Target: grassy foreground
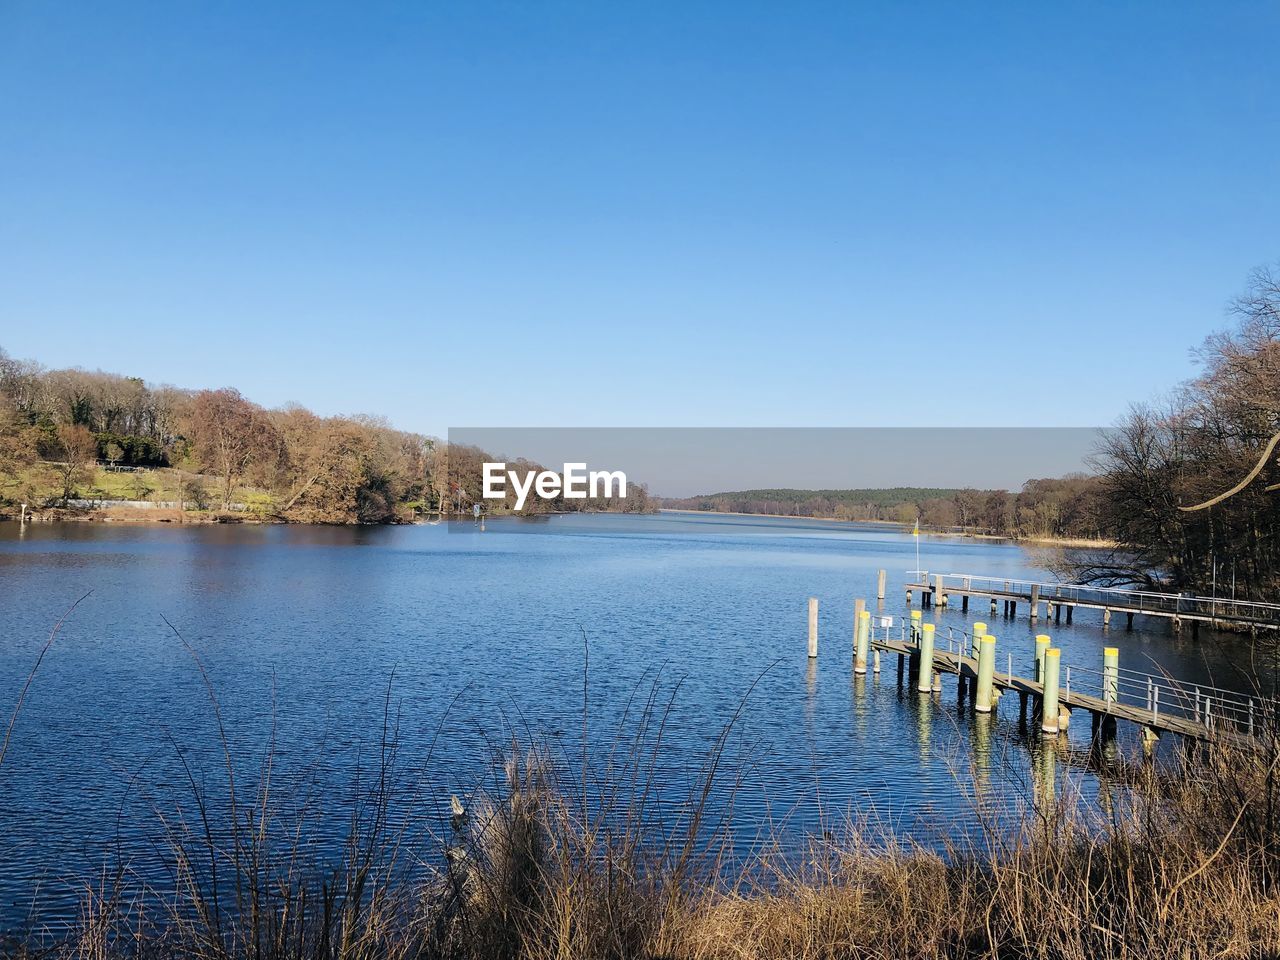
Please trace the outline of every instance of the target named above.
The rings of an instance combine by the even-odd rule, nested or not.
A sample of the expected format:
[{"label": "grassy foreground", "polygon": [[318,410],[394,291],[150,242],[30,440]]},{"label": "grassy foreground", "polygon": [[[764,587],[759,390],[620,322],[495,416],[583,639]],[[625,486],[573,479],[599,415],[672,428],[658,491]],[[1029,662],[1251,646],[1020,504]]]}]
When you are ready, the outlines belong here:
[{"label": "grassy foreground", "polygon": [[198,792],[182,827],[169,826],[167,858],[175,889],[127,896],[109,882],[85,896],[76,928],[54,942],[11,944],[10,955],[77,958],[475,958],[763,958],[943,957],[1132,958],[1268,957],[1280,955],[1280,810],[1277,806],[1275,737],[1267,759],[1215,747],[1186,758],[1177,771],[1142,769],[1107,815],[1081,813],[1075,802],[1030,811],[1018,827],[980,823],[975,839],[941,854],[851,824],[811,841],[807,857],[764,856],[726,873],[721,825],[707,820],[709,788],[722,771],[723,738],[678,817],[655,816],[652,753],[639,736],[628,755],[597,772],[573,771],[544,754],[507,748],[508,759],[493,784],[462,801],[450,797],[428,844],[409,844],[405,829],[391,827],[390,748],[355,814],[342,862],[323,870],[306,865],[295,833],[263,786],[218,824]]}]

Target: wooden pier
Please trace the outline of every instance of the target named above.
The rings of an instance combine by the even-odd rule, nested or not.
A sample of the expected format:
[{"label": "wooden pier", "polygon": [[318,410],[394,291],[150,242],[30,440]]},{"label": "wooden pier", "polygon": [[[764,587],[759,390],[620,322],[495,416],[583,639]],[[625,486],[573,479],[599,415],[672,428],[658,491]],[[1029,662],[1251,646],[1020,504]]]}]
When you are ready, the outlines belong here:
[{"label": "wooden pier", "polygon": [[[1104,739],[1114,736],[1116,720],[1125,720],[1138,725],[1148,746],[1166,732],[1197,740],[1213,739],[1242,747],[1256,743],[1252,733],[1264,723],[1263,708],[1255,700],[1231,692],[1195,687],[1185,689],[1167,678],[1116,671],[1109,677],[1102,671],[1076,669],[1076,678],[1101,679],[1097,696],[1072,683],[1072,668],[1067,669],[1066,682],[1056,690],[1058,716],[1053,727],[1065,730],[1074,711],[1091,715],[1093,736]],[[964,632],[957,644],[953,631],[944,650],[940,644],[927,653],[931,678],[927,681],[918,676],[922,659],[920,641],[889,637],[888,632],[871,640],[872,649],[898,656],[898,675],[921,690],[938,690],[940,674],[956,675],[959,683],[976,692],[979,684],[980,660],[964,652],[972,647],[972,635]],[[1008,670],[993,672],[991,683],[997,692],[996,702],[1017,693],[1021,718],[1042,713],[1047,683],[1014,674],[1010,657]],[[1145,703],[1140,701],[1145,687]]]},{"label": "wooden pier", "polygon": [[[1100,663],[1066,662],[1048,634],[1040,633],[1016,655],[1013,643],[1001,646],[985,622],[973,622],[968,630],[926,622],[923,609],[909,609],[909,617],[898,622],[895,638],[893,617],[878,617],[874,626],[865,601],[857,598],[854,605],[852,664],[854,676],[866,673],[871,663],[875,674],[881,674],[881,653],[897,656],[898,683],[927,696],[940,690],[942,675],[956,675],[962,700],[968,691],[976,714],[995,712],[1001,700],[1017,694],[1021,720],[1034,716],[1042,733],[1054,737],[1067,730],[1074,711],[1091,715],[1091,739],[1104,742],[1114,737],[1118,720],[1131,722],[1140,728],[1144,749],[1149,751],[1165,732],[1186,738],[1253,748],[1280,729],[1280,706],[1272,698],[1182,681],[1162,672],[1153,674],[1120,667],[1119,647],[1105,647]],[[808,603],[808,654],[811,664],[818,657],[819,599],[811,596]],[[947,583],[939,574],[930,589],[945,604]],[[978,593],[992,595],[967,577],[965,597]],[[1015,594],[1014,582],[1004,581],[1010,588],[1004,593]],[[1016,672],[1015,661],[1031,668]],[[1053,602],[1060,605],[1063,594],[1053,594]],[[1039,601],[1038,589],[1028,594]]]},{"label": "wooden pier", "polygon": [[1177,631],[1187,622],[1196,630],[1200,624],[1235,630],[1280,630],[1280,605],[1213,597],[1206,597],[1079,585],[995,578],[968,574],[934,574],[912,571],[906,587],[908,602],[918,593],[922,607],[945,607],[959,601],[963,610],[968,611],[971,599],[989,600],[993,616],[1003,604],[1004,616],[1016,617],[1020,605],[1032,621],[1044,618],[1060,624],[1065,613],[1066,622],[1071,623],[1076,608],[1102,611],[1104,626],[1109,626],[1114,613],[1125,614],[1127,627],[1132,627],[1134,615],[1167,619]]}]

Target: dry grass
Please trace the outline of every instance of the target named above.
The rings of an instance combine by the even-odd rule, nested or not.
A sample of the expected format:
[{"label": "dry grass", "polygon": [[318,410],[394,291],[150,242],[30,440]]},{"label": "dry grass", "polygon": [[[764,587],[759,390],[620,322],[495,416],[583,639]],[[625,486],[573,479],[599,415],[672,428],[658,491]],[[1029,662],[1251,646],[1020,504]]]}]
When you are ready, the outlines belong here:
[{"label": "dry grass", "polygon": [[77,931],[44,951],[58,957],[329,958],[517,958],[571,960],[635,957],[741,958],[954,957],[1136,958],[1267,957],[1280,955],[1280,891],[1275,884],[1274,821],[1265,822],[1268,770],[1254,759],[1219,751],[1193,759],[1174,777],[1151,775],[1134,784],[1124,811],[1102,821],[1073,813],[1065,804],[945,854],[888,841],[853,825],[812,844],[808,857],[761,857],[726,882],[715,842],[690,841],[690,820],[645,837],[634,794],[623,807],[589,812],[545,755],[512,751],[500,785],[454,807],[434,860],[396,869],[403,852],[375,806],[354,829],[341,865],[327,872],[306,869],[265,832],[272,815],[259,806],[240,813],[248,831],[228,847],[195,831],[173,836],[173,868],[180,884],[170,896],[124,900],[105,886],[86,897]]},{"label": "dry grass", "polygon": [[[1265,771],[1251,758],[1219,752],[1192,760],[1173,777],[1148,777],[1133,785],[1125,813],[1100,821],[1058,804],[1052,812],[1031,816],[1016,831],[982,835],[981,843],[943,856],[918,848],[901,851],[869,843],[856,831],[821,845],[802,872],[778,871],[776,884],[757,884],[731,895],[712,895],[683,921],[678,954],[703,958],[970,957],[1134,958],[1267,957],[1280,955],[1280,892],[1271,881],[1276,864],[1243,827],[1254,802],[1265,805]],[[1244,811],[1218,801],[1224,778],[1251,795]]]}]

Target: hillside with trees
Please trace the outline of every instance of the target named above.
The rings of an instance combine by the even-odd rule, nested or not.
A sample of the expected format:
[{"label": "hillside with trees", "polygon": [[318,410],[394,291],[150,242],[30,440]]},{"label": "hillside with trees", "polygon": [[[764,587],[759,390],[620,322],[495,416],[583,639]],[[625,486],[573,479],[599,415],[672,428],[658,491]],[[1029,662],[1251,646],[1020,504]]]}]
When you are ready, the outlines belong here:
[{"label": "hillside with trees", "polygon": [[[0,348],[0,515],[13,514],[25,503],[31,512],[52,516],[82,514],[108,503],[130,508],[153,507],[147,515],[159,519],[250,519],[343,524],[407,522],[424,515],[468,514],[481,495],[483,451],[453,448],[435,438],[396,429],[383,419],[364,415],[323,417],[297,405],[269,411],[230,388],[196,390],[150,385],[139,378],[79,369],[49,370],[32,361],[14,359]],[[633,483],[625,500],[533,500],[523,513],[593,510],[649,510],[647,491]],[[509,504],[485,502],[486,510],[500,513],[509,508]]]}]

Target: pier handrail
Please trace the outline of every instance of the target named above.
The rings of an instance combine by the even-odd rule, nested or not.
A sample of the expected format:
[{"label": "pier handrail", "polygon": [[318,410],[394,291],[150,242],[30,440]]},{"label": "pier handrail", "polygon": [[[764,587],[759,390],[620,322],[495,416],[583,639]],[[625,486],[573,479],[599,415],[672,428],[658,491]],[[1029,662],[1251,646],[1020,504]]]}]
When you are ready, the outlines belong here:
[{"label": "pier handrail", "polygon": [[1010,593],[1029,594],[1035,587],[1041,601],[1058,602],[1082,602],[1140,613],[1146,611],[1177,614],[1194,614],[1225,619],[1242,619],[1280,623],[1280,604],[1228,598],[1156,592],[1117,587],[1105,587],[1083,584],[1069,584],[955,573],[927,575],[919,586],[932,590],[940,581],[944,592],[948,587],[969,592],[1003,594]]},{"label": "pier handrail", "polygon": [[[1093,666],[1071,663],[1062,665],[1062,692],[1069,702],[1074,692],[1097,700],[1149,714],[1153,724],[1159,724],[1162,718],[1176,717],[1204,727],[1206,733],[1212,734],[1226,724],[1228,728],[1252,737],[1275,728],[1280,715],[1278,706],[1266,698],[1209,684],[1178,680],[1165,673],[1152,673],[1116,667],[1113,677]],[[972,661],[973,634],[968,629],[947,625],[945,636],[938,634],[938,648]],[[1016,659],[1030,678],[1035,674],[1034,664],[1024,654]],[[1004,682],[1015,682],[1015,657],[1011,652]],[[908,642],[906,623],[899,626],[901,642]],[[1108,696],[1108,682],[1112,684],[1113,696]]]}]

